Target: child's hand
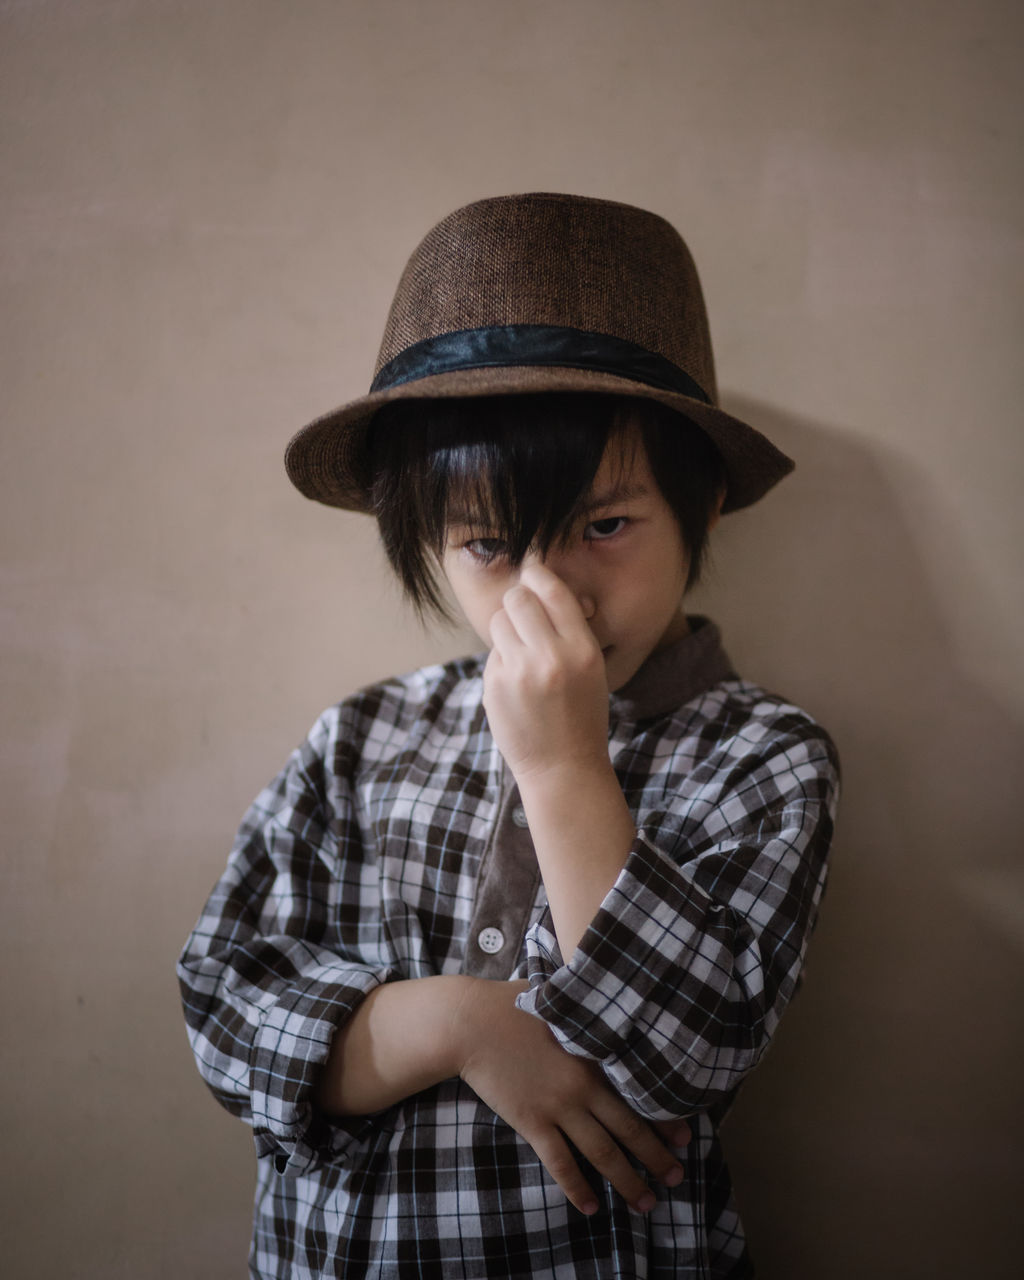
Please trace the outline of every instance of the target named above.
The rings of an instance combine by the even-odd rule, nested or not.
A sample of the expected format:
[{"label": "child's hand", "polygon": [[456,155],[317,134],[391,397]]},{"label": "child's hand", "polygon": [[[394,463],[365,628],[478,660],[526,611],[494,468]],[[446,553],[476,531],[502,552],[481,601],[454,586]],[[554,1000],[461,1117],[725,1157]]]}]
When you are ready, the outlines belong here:
[{"label": "child's hand", "polygon": [[[569,1148],[567,1138],[633,1208],[646,1213],[656,1199],[627,1158],[627,1151],[668,1187],[678,1185],[684,1175],[682,1167],[648,1123],[631,1110],[610,1087],[595,1064],[564,1052],[542,1021],[516,1008],[513,1001],[527,983],[478,980],[470,984],[453,1020],[461,1065],[459,1074],[478,1096],[527,1141],[573,1205],[586,1215],[597,1211],[598,1201]],[[672,1140],[681,1146],[690,1136],[684,1121],[672,1125]]]},{"label": "child's hand", "polygon": [[484,673],[484,705],[495,741],[517,781],[552,766],[591,765],[607,768],[608,689],[603,654],[571,589],[542,564],[525,565],[518,585],[505,592],[501,608],[490,619],[491,652]]},{"label": "child's hand", "polygon": [[504,594],[503,605],[490,619],[492,647],[484,672],[484,705],[493,736],[518,785],[563,957],[570,957],[624,865],[637,833],[608,752],[609,693],[604,656],[581,606],[570,588],[546,567],[532,562],[523,568],[519,584]]}]

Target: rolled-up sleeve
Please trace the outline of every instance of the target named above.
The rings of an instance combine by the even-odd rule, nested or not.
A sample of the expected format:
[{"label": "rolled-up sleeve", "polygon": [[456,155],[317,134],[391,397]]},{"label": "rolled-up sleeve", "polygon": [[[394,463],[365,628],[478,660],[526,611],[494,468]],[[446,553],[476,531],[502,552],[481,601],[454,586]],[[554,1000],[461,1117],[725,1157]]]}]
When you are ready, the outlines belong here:
[{"label": "rolled-up sleeve", "polygon": [[371,990],[392,977],[387,955],[353,945],[347,934],[358,930],[365,885],[373,882],[363,868],[358,835],[343,784],[333,777],[328,797],[323,762],[335,752],[334,729],[325,717],[246,813],[228,863],[178,961],[178,975],[189,1037],[201,1075],[223,1106],[252,1125],[258,1155],[272,1156],[279,1170],[302,1173],[324,1158],[336,1158],[367,1123],[359,1118],[349,1124],[330,1122],[313,1106],[313,1093],[336,1032]]},{"label": "rolled-up sleeve", "polygon": [[520,997],[519,1006],[545,1020],[565,1050],[598,1061],[621,1096],[648,1118],[666,1119],[706,1109],[726,1100],[766,1051],[782,1013],[798,986],[805,952],[823,892],[839,779],[834,747],[812,721],[766,736],[755,751],[724,751],[718,773],[673,808],[647,814],[626,863],[572,957],[563,962],[546,915],[527,935],[530,990]]}]

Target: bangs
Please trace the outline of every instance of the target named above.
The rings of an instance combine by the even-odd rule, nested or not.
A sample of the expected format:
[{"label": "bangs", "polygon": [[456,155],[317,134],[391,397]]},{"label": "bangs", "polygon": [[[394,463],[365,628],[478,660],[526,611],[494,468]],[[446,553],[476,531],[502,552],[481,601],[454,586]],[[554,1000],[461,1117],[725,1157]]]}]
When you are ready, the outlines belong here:
[{"label": "bangs", "polygon": [[404,591],[421,616],[430,611],[451,619],[439,581],[440,562],[452,526],[467,526],[471,536],[499,540],[502,557],[518,567],[532,547],[545,556],[555,544],[570,537],[610,442],[622,443],[616,461],[626,472],[638,448],[645,451],[658,487],[676,516],[690,559],[688,587],[699,579],[707,544],[708,525],[725,490],[726,476],[721,459],[707,435],[679,413],[655,402],[581,393],[545,393],[442,401],[394,401],[379,411],[369,429],[364,460],[383,546]]},{"label": "bangs", "polygon": [[521,563],[532,546],[543,554],[568,533],[598,471],[608,440],[626,418],[618,401],[602,396],[582,397],[578,394],[535,397],[510,396],[437,403],[395,402],[377,414],[371,433],[369,462],[374,478],[372,494],[385,549],[408,595],[421,612],[428,608],[447,615],[435,567],[444,552],[450,526],[458,524],[503,543],[502,555],[514,566]]}]

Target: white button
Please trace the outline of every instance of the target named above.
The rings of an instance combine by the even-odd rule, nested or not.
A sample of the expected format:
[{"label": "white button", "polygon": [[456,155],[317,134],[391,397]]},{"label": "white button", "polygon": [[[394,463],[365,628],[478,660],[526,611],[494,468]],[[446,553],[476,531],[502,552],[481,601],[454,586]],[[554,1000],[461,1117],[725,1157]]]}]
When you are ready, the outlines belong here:
[{"label": "white button", "polygon": [[481,950],[488,954],[495,954],[501,950],[505,941],[503,933],[497,927],[487,927],[480,931],[477,941]]},{"label": "white button", "polygon": [[520,805],[512,809],[512,819],[515,825],[525,829],[528,825],[528,818],[524,807]]}]

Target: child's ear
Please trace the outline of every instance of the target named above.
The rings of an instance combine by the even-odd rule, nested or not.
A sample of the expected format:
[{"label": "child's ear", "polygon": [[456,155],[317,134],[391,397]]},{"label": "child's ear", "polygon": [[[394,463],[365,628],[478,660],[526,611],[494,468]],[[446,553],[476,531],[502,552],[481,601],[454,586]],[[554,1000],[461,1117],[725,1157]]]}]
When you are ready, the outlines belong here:
[{"label": "child's ear", "polygon": [[713,502],[708,521],[707,530],[710,533],[715,527],[719,521],[721,516],[721,511],[726,495],[726,486],[722,485],[719,489]]}]

